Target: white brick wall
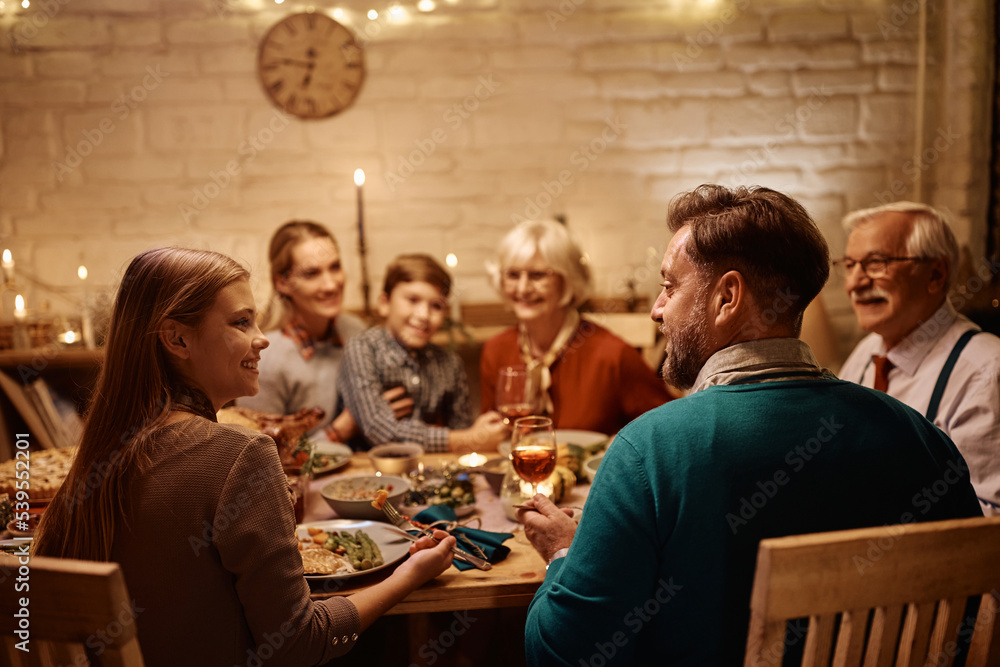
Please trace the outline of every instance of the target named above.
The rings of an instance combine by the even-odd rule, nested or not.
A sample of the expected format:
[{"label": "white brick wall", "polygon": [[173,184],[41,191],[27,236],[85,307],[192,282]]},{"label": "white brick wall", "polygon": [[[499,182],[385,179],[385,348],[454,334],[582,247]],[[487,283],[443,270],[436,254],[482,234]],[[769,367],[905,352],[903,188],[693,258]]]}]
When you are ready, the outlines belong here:
[{"label": "white brick wall", "polygon": [[[621,279],[666,245],[663,217],[670,197],[703,182],[756,183],[786,190],[807,204],[838,255],[845,239],[837,221],[848,209],[877,203],[880,198],[912,196],[918,18],[899,0],[719,0],[715,5],[659,0],[462,0],[426,14],[409,9],[406,21],[370,20],[353,10],[343,19],[366,44],[367,80],[353,108],[322,122],[286,118],[269,104],[256,79],[257,43],[265,31],[293,8],[243,0],[40,0],[27,11],[7,9],[0,19],[0,242],[13,250],[19,266],[59,288],[80,289],[74,267],[87,263],[93,288],[111,289],[122,265],[141,248],[177,242],[234,253],[259,273],[259,297],[266,296],[265,248],[272,229],[293,216],[325,221],[338,234],[351,280],[348,305],[360,305],[353,171],[360,166],[368,173],[365,196],[372,285],[378,287],[384,265],[401,251],[458,252],[461,295],[471,301],[495,300],[481,267],[516,216],[564,214],[592,256],[596,282],[604,296],[621,296]],[[984,150],[973,138],[987,133],[979,109],[985,96],[986,2],[951,1],[931,19],[926,147],[943,131],[952,139],[922,173],[924,198],[950,208],[975,257],[983,252]],[[829,286],[825,297],[845,347],[858,333],[838,284]],[[72,310],[72,304],[34,287],[28,294],[31,308],[49,300],[54,310]],[[654,294],[655,276],[638,289]]]}]

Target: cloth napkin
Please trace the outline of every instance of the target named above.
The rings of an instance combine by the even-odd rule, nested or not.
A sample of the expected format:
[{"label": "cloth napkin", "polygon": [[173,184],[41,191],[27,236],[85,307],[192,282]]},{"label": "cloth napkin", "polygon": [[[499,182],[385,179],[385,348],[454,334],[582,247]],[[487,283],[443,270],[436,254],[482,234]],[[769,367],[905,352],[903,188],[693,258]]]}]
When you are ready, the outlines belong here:
[{"label": "cloth napkin", "polygon": [[[512,533],[491,532],[460,526],[450,532],[457,538],[457,544],[462,550],[479,557],[485,555],[487,562],[496,563],[505,559],[510,552],[509,547],[503,546],[503,542],[513,537]],[[456,515],[454,509],[443,504],[431,506],[417,514],[413,519],[422,524],[430,524],[436,521],[456,521]],[[459,570],[475,569],[473,565],[455,559],[452,564]],[[482,550],[483,554],[479,554],[467,544],[466,539],[472,542]]]}]

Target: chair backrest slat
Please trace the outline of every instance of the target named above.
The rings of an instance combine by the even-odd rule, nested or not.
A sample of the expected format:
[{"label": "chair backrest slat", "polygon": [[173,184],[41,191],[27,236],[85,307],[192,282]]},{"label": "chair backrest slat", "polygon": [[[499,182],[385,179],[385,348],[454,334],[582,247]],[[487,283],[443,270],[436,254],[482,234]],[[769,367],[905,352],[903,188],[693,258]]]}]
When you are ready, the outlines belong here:
[{"label": "chair backrest slat", "polygon": [[842,614],[833,661],[833,667],[850,667],[859,665],[864,654],[866,631],[870,614],[868,609],[846,611]]},{"label": "chair backrest slat", "polygon": [[970,628],[964,624],[967,598],[987,595],[978,615],[968,667],[1000,666],[1000,641],[996,597],[1000,584],[1000,516],[881,527],[770,539],[761,541],[751,604],[751,619],[745,665],[780,664],[780,655],[762,659],[759,651],[765,627],[771,634],[766,641],[774,643],[773,629],[787,620],[810,618],[803,665],[830,665],[830,645],[837,640],[832,663],[840,667],[889,667],[910,667],[952,664],[955,647],[963,631],[967,639]]},{"label": "chair backrest slat", "polygon": [[[76,656],[85,651],[92,664],[132,666],[144,664],[138,642],[134,609],[120,568],[117,563],[94,562],[40,557],[32,557],[28,563],[30,634],[32,648],[45,646],[37,655],[48,654],[53,664],[80,664]],[[9,660],[16,665],[18,619],[15,615],[21,607],[20,596],[0,596],[0,635],[4,636],[4,647]],[[2,557],[0,561],[0,577],[15,578],[21,565],[16,558]]]}]

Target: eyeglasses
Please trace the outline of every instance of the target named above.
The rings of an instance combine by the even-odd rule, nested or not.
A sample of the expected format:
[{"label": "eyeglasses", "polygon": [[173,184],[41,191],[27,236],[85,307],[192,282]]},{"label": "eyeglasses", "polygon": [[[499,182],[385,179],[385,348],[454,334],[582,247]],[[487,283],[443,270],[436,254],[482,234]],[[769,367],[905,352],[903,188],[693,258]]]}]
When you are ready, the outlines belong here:
[{"label": "eyeglasses", "polygon": [[852,273],[855,266],[860,265],[863,274],[870,279],[876,279],[884,277],[887,273],[889,264],[893,262],[913,261],[918,262],[931,261],[927,257],[887,257],[879,255],[872,255],[861,260],[857,260],[846,257],[832,261],[834,268],[845,275]]},{"label": "eyeglasses", "polygon": [[519,282],[522,276],[526,276],[527,281],[535,285],[540,285],[556,273],[552,269],[544,270],[523,270],[509,269],[503,272],[502,277],[503,282],[509,284],[515,284]]}]

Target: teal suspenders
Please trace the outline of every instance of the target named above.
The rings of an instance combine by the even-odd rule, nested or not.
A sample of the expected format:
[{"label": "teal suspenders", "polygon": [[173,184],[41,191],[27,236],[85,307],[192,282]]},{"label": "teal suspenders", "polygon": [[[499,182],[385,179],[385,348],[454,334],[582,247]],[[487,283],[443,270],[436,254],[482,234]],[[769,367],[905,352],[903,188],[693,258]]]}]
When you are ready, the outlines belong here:
[{"label": "teal suspenders", "polygon": [[926,417],[929,421],[933,422],[936,416],[946,387],[951,374],[964,348],[972,337],[982,331],[979,330],[967,330],[959,339],[953,348],[940,373],[928,406]]},{"label": "teal suspenders", "polygon": [[[972,337],[982,330],[967,330],[958,340],[954,346],[939,375],[925,415],[928,420],[933,422],[937,414],[943,395],[951,374],[964,348]],[[863,369],[857,383],[861,385],[865,373],[872,360],[869,360]]]}]

